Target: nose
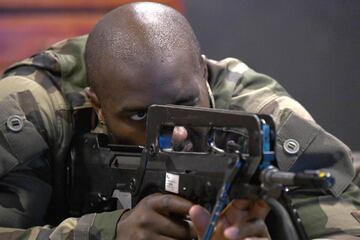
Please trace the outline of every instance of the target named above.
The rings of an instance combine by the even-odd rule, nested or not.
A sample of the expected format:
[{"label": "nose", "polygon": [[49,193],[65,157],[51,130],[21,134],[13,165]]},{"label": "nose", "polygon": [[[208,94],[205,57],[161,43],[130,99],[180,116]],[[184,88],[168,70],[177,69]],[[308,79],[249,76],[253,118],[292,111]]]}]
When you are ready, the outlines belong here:
[{"label": "nose", "polygon": [[188,135],[188,133],[186,129],[182,126],[175,126],[173,130],[172,137],[173,146],[174,145],[178,145],[182,143],[187,139]]}]

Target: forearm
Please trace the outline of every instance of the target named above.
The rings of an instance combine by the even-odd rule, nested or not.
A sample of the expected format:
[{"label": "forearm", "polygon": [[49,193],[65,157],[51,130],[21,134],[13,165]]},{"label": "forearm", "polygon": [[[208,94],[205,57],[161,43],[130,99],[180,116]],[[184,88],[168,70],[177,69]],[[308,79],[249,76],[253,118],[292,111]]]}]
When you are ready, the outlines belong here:
[{"label": "forearm", "polygon": [[[249,112],[271,115],[275,122],[277,133],[276,147],[277,159],[277,164],[281,170],[302,171],[309,169],[315,169],[326,168],[333,176],[336,180],[335,184],[331,189],[331,193],[335,196],[340,195],[350,183],[354,175],[350,150],[347,146],[338,139],[327,132],[316,123],[311,116],[302,105],[291,97],[282,86],[269,76],[255,72],[250,68],[239,74],[239,79],[234,88],[229,105],[229,109],[237,109]],[[229,63],[227,76],[230,78],[234,69],[241,69],[237,66],[243,63],[233,59]]]},{"label": "forearm", "polygon": [[49,203],[51,194],[51,186],[35,176],[33,174],[22,171],[23,172],[12,172],[1,178],[0,183],[0,226],[5,227],[9,227],[24,228],[45,223],[44,222],[47,207]]},{"label": "forearm", "polygon": [[8,228],[0,227],[0,239],[7,239],[11,240],[14,239],[18,240],[33,239],[41,240],[46,239],[64,239],[68,240],[75,239],[109,239],[107,240],[115,239],[116,235],[116,229],[118,220],[124,211],[125,210],[120,210],[112,212],[97,213],[85,215],[80,218],[70,218],[66,219],[57,226],[56,227],[46,226],[38,226],[26,229]]}]

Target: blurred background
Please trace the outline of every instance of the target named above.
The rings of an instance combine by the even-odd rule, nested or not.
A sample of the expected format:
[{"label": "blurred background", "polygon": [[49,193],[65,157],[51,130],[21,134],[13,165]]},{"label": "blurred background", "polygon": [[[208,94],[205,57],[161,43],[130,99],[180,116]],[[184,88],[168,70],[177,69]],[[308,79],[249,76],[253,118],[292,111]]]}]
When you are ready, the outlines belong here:
[{"label": "blurred background", "polygon": [[[254,69],[277,79],[288,91],[308,109],[320,125],[349,145],[353,150],[360,151],[360,0],[228,0],[224,1],[214,0],[165,0],[160,2],[170,5],[185,14],[192,25],[199,39],[203,52],[207,57],[215,59],[234,57],[241,59]],[[121,4],[132,1],[108,0],[0,0],[0,71],[10,64],[45,48],[55,42],[64,38],[87,33],[103,14]]]}]

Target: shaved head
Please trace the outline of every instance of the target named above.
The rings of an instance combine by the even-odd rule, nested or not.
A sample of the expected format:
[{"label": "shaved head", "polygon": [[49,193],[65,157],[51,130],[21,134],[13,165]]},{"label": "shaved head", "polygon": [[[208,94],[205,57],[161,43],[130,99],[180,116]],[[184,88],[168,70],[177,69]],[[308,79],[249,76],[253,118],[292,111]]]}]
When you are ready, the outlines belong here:
[{"label": "shaved head", "polygon": [[88,95],[98,115],[100,120],[104,120],[109,131],[117,142],[129,144],[145,144],[145,122],[148,107],[153,104],[172,104],[198,106],[209,106],[209,97],[206,84],[207,78],[206,66],[201,56],[198,42],[187,20],[177,11],[169,7],[156,3],[141,2],[124,5],[105,15],[97,24],[89,35],[86,47],[85,58],[88,78],[91,90]]},{"label": "shaved head", "polygon": [[[123,5],[107,14],[100,20],[90,34],[86,46],[86,65],[88,73],[88,79],[90,85],[100,99],[103,98],[103,93],[108,91],[109,81],[129,81],[135,70],[148,70],[149,72],[161,74],[161,64],[173,61],[178,57],[179,52],[189,54],[199,62],[194,63],[194,67],[198,67],[200,61],[200,51],[198,42],[188,22],[180,13],[173,9],[162,4],[146,2],[140,2]],[[147,82],[141,78],[142,84],[156,84],[156,82]],[[114,75],[120,75],[122,76],[114,80]]]}]

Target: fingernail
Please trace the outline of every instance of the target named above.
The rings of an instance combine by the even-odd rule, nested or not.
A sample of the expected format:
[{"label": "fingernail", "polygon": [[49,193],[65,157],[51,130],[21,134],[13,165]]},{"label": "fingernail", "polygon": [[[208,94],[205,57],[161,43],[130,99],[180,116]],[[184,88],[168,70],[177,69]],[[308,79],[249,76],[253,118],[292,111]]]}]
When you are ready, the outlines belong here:
[{"label": "fingernail", "polygon": [[187,136],[187,132],[185,128],[181,126],[175,126],[173,130],[172,137],[173,143],[174,145],[179,144],[186,140]]},{"label": "fingernail", "polygon": [[233,239],[237,239],[240,234],[240,230],[236,227],[231,227],[227,228],[224,232],[225,237],[231,240]]}]

